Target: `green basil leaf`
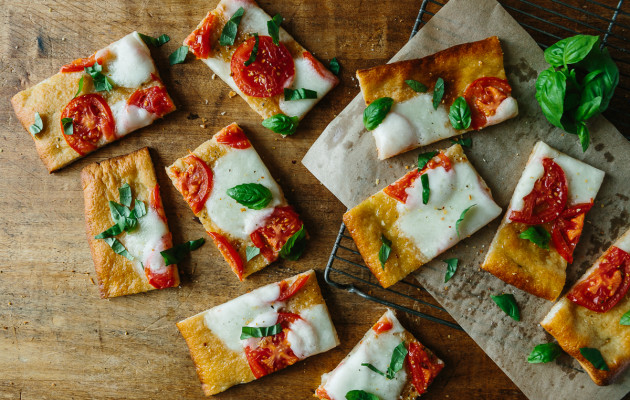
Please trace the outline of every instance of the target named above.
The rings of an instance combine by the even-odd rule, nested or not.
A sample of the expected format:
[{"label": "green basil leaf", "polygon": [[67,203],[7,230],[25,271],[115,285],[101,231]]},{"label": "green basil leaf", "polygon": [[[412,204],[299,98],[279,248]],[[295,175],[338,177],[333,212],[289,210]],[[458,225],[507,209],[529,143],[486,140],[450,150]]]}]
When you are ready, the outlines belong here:
[{"label": "green basil leaf", "polygon": [[79,81],[78,85],[78,89],[73,98],[75,98],[82,92],[84,84],[84,76],[82,76]]},{"label": "green basil leaf", "polygon": [[447,265],[447,270],[445,274],[444,283],[446,283],[453,277],[457,270],[459,260],[456,258],[452,258],[443,260]]},{"label": "green basil leaf", "polygon": [[610,370],[606,363],[601,353],[598,349],[585,347],[586,348],[580,348],[579,350],[583,357],[588,361],[596,368],[600,370],[606,371]]},{"label": "green basil leaf", "polygon": [[289,117],[283,114],[277,114],[262,121],[262,125],[266,128],[271,130],[284,136],[289,135],[293,135],[298,127],[299,118],[295,116],[293,117]]},{"label": "green basil leaf", "polygon": [[39,113],[37,111],[34,115],[34,122],[29,128],[30,133],[34,136],[40,133],[43,129],[43,122]]},{"label": "green basil leaf", "polygon": [[602,100],[602,96],[597,96],[584,103],[580,104],[575,113],[575,119],[578,121],[584,121],[596,115],[600,112],[600,107]]},{"label": "green basil leaf", "polygon": [[458,130],[469,129],[471,122],[471,112],[469,107],[464,97],[460,96],[454,102],[450,108],[449,113],[449,119],[453,128]]},{"label": "green basil leaf", "polygon": [[462,138],[457,140],[451,139],[451,143],[461,145],[462,147],[471,148],[472,146],[472,140],[469,136],[469,138]]},{"label": "green basil leaf", "polygon": [[428,174],[424,173],[426,174],[421,175],[422,193],[422,200],[423,204],[427,205],[430,197],[430,190],[429,179]]},{"label": "green basil leaf", "polygon": [[169,249],[160,252],[167,266],[180,263],[188,253],[197,249],[202,246],[205,242],[205,238],[201,238],[196,240],[190,241],[176,245]]},{"label": "green basil leaf", "polygon": [[380,398],[376,395],[367,392],[362,390],[350,390],[346,395],[346,400],[380,400]]},{"label": "green basil leaf", "polygon": [[142,217],[147,214],[146,206],[145,203],[137,199],[135,199],[135,205],[133,210],[132,213],[134,218],[138,219]]},{"label": "green basil leaf", "polygon": [[119,188],[119,203],[127,207],[130,207],[132,200],[132,195],[130,185],[126,182],[124,185]]},{"label": "green basil leaf", "polygon": [[428,90],[427,86],[418,81],[411,79],[407,80],[405,80],[405,83],[412,89],[416,92],[420,93],[424,93]]},{"label": "green basil leaf", "polygon": [[115,253],[123,256],[129,260],[132,261],[135,259],[126,249],[124,246],[118,239],[109,237],[111,238],[105,238],[103,239],[112,249]]},{"label": "green basil leaf", "polygon": [[392,379],[390,378],[388,378],[387,374],[381,371],[373,365],[369,363],[362,363],[361,366],[364,366],[376,373],[388,379]]},{"label": "green basil leaf", "polygon": [[340,65],[338,60],[337,60],[336,57],[332,58],[329,64],[329,68],[331,72],[335,75],[338,75],[340,71]]},{"label": "green basil leaf", "polygon": [[435,85],[433,93],[433,106],[436,111],[438,107],[442,100],[444,94],[445,88],[445,83],[443,79],[442,78],[438,78]]},{"label": "green basil leaf", "polygon": [[459,239],[460,235],[460,231],[459,228],[460,224],[464,221],[465,217],[470,210],[477,205],[475,203],[464,210],[462,212],[460,215],[460,216],[456,222],[456,232]]},{"label": "green basil leaf", "polygon": [[385,269],[385,264],[388,259],[390,255],[391,251],[392,242],[383,235],[381,235],[381,238],[382,244],[379,251],[379,260],[383,269]]},{"label": "green basil leaf", "polygon": [[408,353],[408,351],[405,346],[404,342],[402,342],[394,348],[389,367],[387,373],[387,378],[391,380],[395,377],[395,374],[403,368],[405,359]]},{"label": "green basil leaf", "polygon": [[280,14],[276,14],[271,20],[267,21],[268,32],[270,37],[271,37],[273,42],[275,45],[279,45],[279,30],[280,26],[283,21],[283,19],[281,15]]},{"label": "green basil leaf", "polygon": [[282,328],[281,324],[277,324],[267,327],[254,327],[242,326],[242,332],[240,338],[242,340],[250,338],[257,338],[269,336],[272,336],[281,332],[282,332]]},{"label": "green basil leaf", "polygon": [[284,88],[284,100],[289,101],[307,99],[317,99],[317,92],[313,90],[302,88],[296,90],[287,88]]},{"label": "green basil leaf", "polygon": [[535,346],[534,348],[526,360],[530,363],[547,363],[555,360],[562,352],[561,347],[556,343],[546,343]]},{"label": "green basil leaf", "polygon": [[620,321],[620,325],[629,326],[630,326],[630,310],[624,314],[621,318]]},{"label": "green basil leaf", "polygon": [[89,74],[92,78],[95,90],[96,92],[103,91],[112,91],[113,87],[107,76],[102,73],[102,65],[97,62],[91,67],[85,67],[85,72]]},{"label": "green basil leaf", "polygon": [[251,51],[249,58],[244,62],[244,66],[248,66],[255,62],[257,56],[259,44],[259,37],[257,33],[254,33],[255,41],[254,45]]},{"label": "green basil leaf", "polygon": [[590,72],[585,76],[582,82],[582,86],[586,86],[603,73],[603,69],[597,69],[597,70]]},{"label": "green basil leaf", "polygon": [[73,135],[73,119],[71,118],[62,118],[62,120],[61,120],[65,136],[66,135]]},{"label": "green basil leaf", "polygon": [[265,208],[272,199],[272,192],[265,186],[258,183],[245,183],[228,189],[227,194],[240,204],[241,204],[251,209],[258,210]]},{"label": "green basil leaf", "polygon": [[260,254],[260,250],[258,247],[252,246],[247,246],[246,249],[246,261],[248,261],[248,262],[256,256]]},{"label": "green basil leaf", "polygon": [[542,226],[530,226],[527,230],[523,231],[519,236],[520,239],[528,240],[536,245],[541,248],[547,250],[549,249],[549,244],[551,237],[550,233]]},{"label": "green basil leaf", "polygon": [[590,54],[582,61],[578,64],[578,67],[584,68],[588,71],[602,70],[602,73],[593,78],[588,84],[584,83],[584,89],[582,95],[582,102],[600,95],[602,96],[602,102],[600,108],[600,112],[604,112],[608,107],[610,101],[619,82],[619,71],[615,63],[610,56],[606,48],[601,50],[597,47],[594,47]]},{"label": "green basil leaf", "polygon": [[577,129],[577,133],[583,152],[585,152],[588,148],[590,144],[590,135],[589,131],[584,122],[582,122],[578,124]]},{"label": "green basil leaf", "polygon": [[123,232],[124,229],[125,228],[118,224],[115,224],[106,230],[102,232],[94,237],[96,239],[102,239],[116,236]]},{"label": "green basil leaf", "polygon": [[564,101],[566,90],[566,76],[560,72],[551,68],[541,72],[538,77],[536,83],[536,92],[535,96],[542,110],[543,114],[550,123],[559,128],[563,128],[561,121],[564,110]]},{"label": "green basil leaf", "polygon": [[170,65],[174,65],[179,64],[184,62],[187,56],[188,52],[188,46],[181,46],[172,53],[169,56],[169,61]]},{"label": "green basil leaf", "polygon": [[564,50],[566,44],[570,38],[568,38],[559,41],[552,45],[547,48],[544,52],[544,56],[546,61],[554,67],[558,67],[563,66],[564,62],[564,56],[563,58]]},{"label": "green basil leaf", "polygon": [[163,34],[156,38],[140,33],[139,34],[139,35],[144,42],[148,45],[151,45],[155,47],[159,47],[166,43],[170,41],[170,37],[168,35],[164,34]]},{"label": "green basil leaf", "polygon": [[230,46],[234,44],[240,22],[245,10],[241,6],[231,17],[227,22],[223,28],[222,32],[219,39],[219,44],[222,46]]},{"label": "green basil leaf", "polygon": [[432,151],[428,152],[422,153],[418,155],[418,171],[422,171],[430,160],[436,156],[439,152],[437,151]]},{"label": "green basil leaf", "polygon": [[394,100],[389,97],[383,97],[377,99],[370,104],[364,111],[363,116],[363,121],[365,128],[369,131],[374,129],[384,120],[391,108],[393,104]]},{"label": "green basil leaf", "polygon": [[491,295],[492,300],[509,316],[516,321],[520,321],[520,313],[516,301],[515,297],[511,294],[504,294],[496,296]]},{"label": "green basil leaf", "polygon": [[584,59],[590,52],[593,47],[599,42],[599,36],[583,35],[577,35],[569,39],[564,47],[563,56],[563,64],[566,65],[578,63]]},{"label": "green basil leaf", "polygon": [[109,204],[111,216],[115,223],[119,225],[125,231],[131,231],[136,228],[137,224],[137,220],[129,208],[121,205],[113,201],[109,201]]},{"label": "green basil leaf", "polygon": [[302,254],[305,249],[306,245],[306,232],[303,224],[300,229],[290,237],[280,250],[280,256],[285,259],[296,261]]}]

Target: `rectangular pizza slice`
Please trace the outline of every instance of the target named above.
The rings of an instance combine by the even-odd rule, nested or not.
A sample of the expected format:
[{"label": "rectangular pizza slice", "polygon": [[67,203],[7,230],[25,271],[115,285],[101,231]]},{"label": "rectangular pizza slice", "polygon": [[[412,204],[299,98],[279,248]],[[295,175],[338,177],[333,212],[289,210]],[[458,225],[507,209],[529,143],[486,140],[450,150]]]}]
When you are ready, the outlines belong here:
[{"label": "rectangular pizza slice", "polygon": [[383,287],[391,286],[419,267],[486,225],[501,213],[501,209],[494,201],[489,189],[468,160],[460,145],[456,144],[444,151],[419,154],[419,169],[415,169],[345,213],[343,219],[367,265]]},{"label": "rectangular pizza slice", "polygon": [[298,259],[305,247],[306,232],[299,216],[287,202],[280,187],[275,181],[240,127],[234,122],[217,133],[209,140],[203,143],[188,155],[177,160],[167,168],[167,173],[215,243],[222,254],[240,280],[270,264],[280,256],[293,260]]},{"label": "rectangular pizza slice", "polygon": [[555,337],[562,348],[569,354],[578,360],[597,385],[607,385],[630,365],[630,294],[627,290],[630,286],[630,229],[608,249],[561,300],[555,304],[540,325]]},{"label": "rectangular pizza slice", "polygon": [[[289,125],[294,125],[322,98],[339,83],[338,79],[311,54],[292,38],[280,25],[282,18],[279,14],[272,18],[252,0],[221,0],[214,10],[210,11],[197,27],[183,42],[195,56],[202,61],[248,103],[250,107],[265,119],[282,114]],[[279,133],[293,133],[285,130]]]},{"label": "rectangular pizza slice", "polygon": [[518,112],[517,102],[511,95],[511,87],[507,80],[503,63],[503,54],[498,37],[490,37],[480,41],[458,45],[420,59],[402,61],[357,71],[357,76],[367,108],[363,118],[367,129],[373,132],[379,159],[385,159],[409,150],[472,130],[478,130],[516,116]]},{"label": "rectangular pizza slice", "polygon": [[426,392],[428,387],[444,366],[443,361],[438,358],[401,325],[391,310],[387,311],[334,370],[323,375],[321,383],[314,396],[322,400],[366,399],[377,398],[381,400],[414,400]]},{"label": "rectangular pizza slice", "polygon": [[155,120],[176,109],[160,79],[148,48],[136,31],[86,58],[78,59],[65,66],[55,75],[30,88],[16,94],[11,100],[15,113],[25,129],[30,132],[39,155],[46,167],[51,172],[61,168],[89,153],[138,129],[149,125]]},{"label": "rectangular pizza slice", "polygon": [[313,355],[325,352],[337,346],[339,341],[323,298],[314,271],[311,270],[282,281],[261,287],[248,293],[177,323],[178,328],[186,341],[204,392],[208,396],[222,392],[235,385],[249,382],[284,368]]},{"label": "rectangular pizza slice", "polygon": [[586,214],[593,205],[594,200],[603,180],[604,172],[554,149],[543,142],[538,142],[533,149],[523,173],[516,187],[508,209],[490,246],[482,267],[500,279],[525,291],[548,300],[555,300],[560,294],[565,284],[567,264],[573,261],[573,252],[579,241]]},{"label": "rectangular pizza slice", "polygon": [[144,148],[127,155],[113,158],[86,166],[81,174],[85,205],[86,231],[98,279],[100,295],[104,298],[114,297],[170,287],[179,286],[179,277],[176,264],[167,265],[160,252],[172,248],[172,237],[167,224],[153,165],[148,148]]}]

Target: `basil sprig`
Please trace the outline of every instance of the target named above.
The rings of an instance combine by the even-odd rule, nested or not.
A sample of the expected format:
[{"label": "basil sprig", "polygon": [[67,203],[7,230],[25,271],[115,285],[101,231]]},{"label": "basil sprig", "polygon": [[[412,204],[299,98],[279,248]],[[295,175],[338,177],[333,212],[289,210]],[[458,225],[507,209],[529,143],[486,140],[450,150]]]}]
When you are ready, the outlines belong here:
[{"label": "basil sprig", "polygon": [[419,154],[418,157],[418,171],[422,171],[429,161],[438,154],[438,151],[430,151],[432,152],[427,152]]},{"label": "basil sprig", "polygon": [[450,139],[451,143],[461,145],[462,147],[471,148],[472,146],[472,140],[469,136],[469,138],[463,138],[455,140],[456,139]]},{"label": "basil sprig", "polygon": [[277,114],[262,121],[262,125],[266,128],[271,130],[284,136],[289,135],[293,135],[298,127],[299,119],[297,116],[290,117],[286,115],[282,114]]},{"label": "basil sprig", "polygon": [[411,79],[407,80],[405,80],[405,83],[412,89],[416,92],[420,93],[424,93],[428,90],[427,86],[418,81]]},{"label": "basil sprig", "polygon": [[82,92],[84,84],[84,76],[82,76],[79,81],[78,85],[78,89],[73,98],[75,98]]},{"label": "basil sprig", "polygon": [[453,277],[457,270],[459,260],[456,258],[452,258],[443,260],[447,265],[447,270],[445,274],[444,283],[446,283]]},{"label": "basil sprig", "polygon": [[364,111],[363,116],[363,121],[365,128],[369,131],[373,130],[384,120],[391,108],[393,104],[394,100],[389,97],[383,97],[377,99],[370,104]]},{"label": "basil sprig", "polygon": [[271,37],[273,42],[276,46],[279,45],[279,29],[282,22],[283,22],[283,18],[280,14],[276,14],[271,20],[267,21],[267,25],[269,36]]},{"label": "basil sprig", "polygon": [[609,368],[606,363],[600,351],[595,348],[591,348],[586,347],[578,349],[584,358],[588,361],[596,368],[603,371],[609,371]]},{"label": "basil sprig", "polygon": [[285,88],[284,91],[284,100],[289,101],[307,99],[317,99],[317,92],[313,90],[302,88],[294,90],[295,89]]},{"label": "basil sprig", "polygon": [[458,130],[469,129],[471,122],[471,111],[464,97],[460,96],[454,102],[451,106],[449,112],[449,119],[454,129]]},{"label": "basil sprig", "polygon": [[267,327],[254,327],[242,326],[242,332],[240,338],[242,340],[250,338],[257,338],[269,336],[272,336],[281,332],[282,328],[281,324],[277,324]]},{"label": "basil sprig", "polygon": [[556,343],[546,343],[535,346],[534,348],[526,360],[530,363],[547,363],[555,360],[562,352],[561,347]]},{"label": "basil sprig", "polygon": [[112,249],[115,253],[123,256],[129,260],[132,261],[135,259],[126,249],[124,246],[117,238],[110,237],[108,238],[104,238],[104,240]]},{"label": "basil sprig", "polygon": [[40,133],[43,129],[43,122],[39,113],[37,111],[34,115],[34,123],[28,128],[33,137]]},{"label": "basil sprig", "polygon": [[305,249],[306,245],[306,232],[303,224],[300,229],[291,236],[285,243],[282,247],[279,254],[282,258],[290,260],[295,261],[301,256]]},{"label": "basil sprig", "polygon": [[442,100],[444,94],[445,88],[445,84],[444,80],[440,77],[439,76],[434,87],[432,102],[434,109],[438,110],[437,109]]},{"label": "basil sprig", "polygon": [[509,316],[516,321],[520,321],[520,314],[516,300],[513,294],[504,294],[496,296],[491,295],[492,300]]},{"label": "basil sprig", "polygon": [[545,229],[541,226],[530,226],[527,230],[523,231],[519,236],[519,238],[531,241],[533,243],[539,247],[543,249],[548,250],[551,237],[550,233]]},{"label": "basil sprig", "polygon": [[258,183],[244,183],[246,184],[241,184],[228,189],[227,194],[240,204],[241,204],[251,209],[258,210],[265,208],[272,199],[272,192],[265,186]]},{"label": "basil sprig", "polygon": [[113,90],[113,86],[109,80],[109,78],[102,73],[102,65],[97,62],[92,66],[90,67],[85,67],[85,72],[91,76],[93,81],[94,87],[97,92],[102,91],[109,91]]},{"label": "basil sprig", "polygon": [[335,56],[334,58],[332,58],[329,64],[329,68],[331,72],[335,75],[338,75],[340,71],[340,66],[339,62]]},{"label": "basil sprig", "polygon": [[430,189],[429,178],[428,174],[424,173],[426,174],[421,175],[422,193],[422,203],[426,205],[428,203],[430,196]]},{"label": "basil sprig", "polygon": [[258,247],[252,246],[247,246],[246,249],[246,261],[248,262],[256,256],[260,254],[260,250]]},{"label": "basil sprig", "polygon": [[73,119],[71,118],[62,118],[61,120],[65,136],[66,135],[73,135]]},{"label": "basil sprig", "polygon": [[455,224],[457,236],[459,239],[460,235],[460,231],[459,227],[460,225],[464,220],[467,214],[472,208],[476,206],[476,204],[474,204],[470,206],[463,210]]},{"label": "basil sprig", "polygon": [[[577,135],[584,152],[590,144],[590,135],[586,125],[586,121],[603,112],[607,109],[616,87],[619,82],[619,70],[605,48],[600,48],[600,40],[598,36],[582,35],[577,35],[572,37],[564,39],[549,47],[544,52],[546,61],[551,64],[550,68],[541,72],[536,80],[536,98],[546,119],[555,126],[571,134]],[[581,76],[585,77],[580,81]]]},{"label": "basil sprig", "polygon": [[110,212],[114,225],[94,237],[97,239],[104,239],[116,236],[125,231],[129,232],[133,230],[137,227],[138,219],[146,215],[147,211],[144,203],[136,198],[133,211],[129,208],[132,200],[131,189],[128,183],[126,183],[119,188],[119,198],[120,204],[113,201],[109,201]]},{"label": "basil sprig", "polygon": [[624,314],[621,318],[619,323],[621,324],[619,325],[630,326],[630,310]]},{"label": "basil sprig", "polygon": [[378,396],[363,390],[352,390],[348,392],[347,391],[346,397],[345,395],[346,400],[381,400]]},{"label": "basil sprig", "polygon": [[240,7],[231,17],[226,23],[221,33],[219,40],[219,44],[222,46],[230,46],[234,44],[240,22],[243,15],[245,11],[243,7]]},{"label": "basil sprig", "polygon": [[184,62],[187,56],[189,50],[188,46],[181,46],[172,53],[169,56],[169,63],[170,65],[174,65],[179,64]]},{"label": "basil sprig", "polygon": [[166,43],[170,41],[170,37],[168,35],[164,34],[163,34],[158,37],[157,38],[140,33],[139,34],[139,35],[144,42],[148,45],[151,45],[155,47],[159,47]]},{"label": "basil sprig", "polygon": [[385,374],[373,365],[369,363],[362,363],[361,365],[366,367],[375,372],[383,376],[387,379],[390,380],[394,379],[396,373],[402,369],[404,364],[404,361],[408,353],[406,348],[404,342],[402,342],[394,348],[388,368]]},{"label": "basil sprig", "polygon": [[244,62],[244,66],[248,66],[255,62],[257,56],[259,45],[259,38],[258,33],[252,33],[255,38],[255,42],[253,47],[252,48],[249,58]]},{"label": "basil sprig", "polygon": [[390,255],[391,251],[392,242],[383,235],[381,235],[381,238],[382,244],[379,250],[379,260],[383,269],[385,269],[385,264],[388,259]]},{"label": "basil sprig", "polygon": [[169,249],[160,252],[160,253],[164,260],[166,265],[178,264],[182,261],[187,254],[201,247],[205,242],[204,237],[199,239],[190,241],[176,245]]}]

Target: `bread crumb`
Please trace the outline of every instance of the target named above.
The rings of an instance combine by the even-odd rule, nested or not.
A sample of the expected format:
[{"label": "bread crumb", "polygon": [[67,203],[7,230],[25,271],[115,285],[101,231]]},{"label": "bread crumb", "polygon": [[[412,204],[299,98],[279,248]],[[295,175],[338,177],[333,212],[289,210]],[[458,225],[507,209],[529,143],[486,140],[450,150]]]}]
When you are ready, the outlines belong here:
[{"label": "bread crumb", "polygon": [[224,111],[219,114],[222,115],[222,116],[226,114],[226,112]]},{"label": "bread crumb", "polygon": [[216,79],[216,74],[212,74],[211,79],[214,80]]},{"label": "bread crumb", "polygon": [[230,91],[228,95],[231,99],[232,98],[236,96],[236,92],[234,91]]},{"label": "bread crumb", "polygon": [[378,185],[380,181],[381,180],[377,178],[375,181],[375,184]]},{"label": "bread crumb", "polygon": [[90,281],[94,286],[95,283],[92,277],[90,277]]}]

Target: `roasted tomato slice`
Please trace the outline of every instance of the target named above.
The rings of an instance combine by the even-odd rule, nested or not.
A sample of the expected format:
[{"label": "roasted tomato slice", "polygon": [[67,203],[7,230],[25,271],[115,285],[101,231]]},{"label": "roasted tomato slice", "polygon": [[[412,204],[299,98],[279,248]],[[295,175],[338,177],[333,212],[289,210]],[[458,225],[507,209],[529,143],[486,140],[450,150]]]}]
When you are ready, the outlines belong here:
[{"label": "roasted tomato slice", "polygon": [[380,334],[388,331],[393,328],[393,323],[388,319],[383,320],[385,321],[380,321],[375,324],[372,329],[373,329],[376,334]]},{"label": "roasted tomato slice", "polygon": [[169,232],[161,238],[161,242],[155,247],[147,259],[143,261],[145,274],[149,283],[157,289],[161,289],[171,287],[175,285],[175,271],[176,265],[172,265],[166,266],[159,252],[173,247],[172,240],[172,234]]},{"label": "roasted tomato slice", "polygon": [[596,312],[602,313],[606,312],[615,306],[626,294],[630,286],[630,254],[617,247],[611,246],[602,257],[598,266],[587,278],[575,285],[567,295],[568,299],[579,305]]},{"label": "roasted tomato slice", "polygon": [[198,27],[186,38],[184,42],[198,59],[206,59],[210,55],[211,47],[211,37],[214,30],[216,17],[210,11]]},{"label": "roasted tomato slice", "polygon": [[230,265],[233,271],[241,281],[243,280],[244,264],[239,254],[224,236],[216,232],[207,232],[212,238],[215,244],[226,260]]},{"label": "roasted tomato slice", "polygon": [[151,190],[151,196],[149,201],[150,205],[164,222],[167,222],[166,216],[164,210],[162,203],[158,184]]},{"label": "roasted tomato slice", "polygon": [[187,166],[185,171],[176,170],[177,182],[178,188],[194,213],[197,214],[205,207],[205,203],[212,190],[213,184],[213,176],[212,171],[205,162],[193,154],[183,159]]},{"label": "roasted tomato slice", "polygon": [[255,37],[249,38],[236,49],[231,60],[231,71],[234,81],[239,89],[248,96],[263,98],[270,97],[283,93],[284,88],[290,87],[295,75],[295,66],[291,54],[281,42],[277,47],[269,36],[259,36],[259,45],[255,61],[248,66],[243,65],[249,58],[255,43]]},{"label": "roasted tomato slice", "polygon": [[568,197],[568,187],[566,178],[564,172],[561,167],[550,158],[543,158],[542,162],[544,170],[543,176],[536,181],[531,192],[523,197],[523,207],[521,211],[512,211],[510,215],[510,219],[516,222],[520,222],[531,225],[537,225],[553,221],[560,216],[565,207]]},{"label": "roasted tomato slice", "polygon": [[276,301],[281,302],[285,301],[289,299],[295,295],[307,282],[309,278],[309,275],[302,275],[295,280],[290,286],[286,281],[282,281],[279,283],[280,287],[280,294]]},{"label": "roasted tomato slice", "polygon": [[251,145],[248,139],[245,134],[239,126],[235,124],[232,124],[225,128],[220,132],[216,135],[216,139],[217,143],[224,144],[237,149],[245,149],[251,147]]},{"label": "roasted tomato slice", "polygon": [[155,114],[159,117],[161,117],[175,109],[175,106],[164,88],[159,86],[153,86],[148,88],[135,91],[128,100],[128,104],[144,109],[149,112]]},{"label": "roasted tomato slice", "polygon": [[464,96],[471,110],[471,128],[478,130],[485,126],[487,122],[487,117],[495,115],[497,109],[503,100],[511,95],[511,87],[506,80],[493,77],[482,77],[472,82],[465,90]]},{"label": "roasted tomato slice", "polygon": [[271,215],[265,220],[265,226],[259,228],[250,235],[250,237],[255,246],[259,248],[267,260],[271,262],[276,259],[278,254],[288,239],[294,234],[301,229],[303,224],[298,215],[290,205],[283,207],[276,207]]},{"label": "roasted tomato slice", "polygon": [[80,154],[84,155],[96,149],[100,140],[103,136],[108,140],[113,140],[115,137],[115,122],[110,108],[105,100],[98,94],[93,93],[79,96],[71,100],[62,111],[60,120],[61,128],[61,132],[64,132],[63,121],[64,117],[73,119],[73,134],[69,135],[63,134],[68,145]]},{"label": "roasted tomato slice", "polygon": [[93,55],[87,58],[80,58],[73,61],[69,64],[65,65],[61,67],[60,72],[64,73],[84,71],[84,68],[91,67],[95,64],[96,60],[95,55]]},{"label": "roasted tomato slice", "polygon": [[581,235],[584,223],[586,213],[592,208],[593,202],[576,205],[566,209],[562,212],[561,216],[554,221],[551,232],[551,236],[554,246],[560,255],[569,263],[573,263],[573,253]]},{"label": "roasted tomato slice", "polygon": [[319,399],[328,400],[332,400],[329,396],[325,389],[323,387],[319,387],[316,391],[316,394],[315,394]]},{"label": "roasted tomato slice", "polygon": [[439,152],[436,156],[431,159],[420,172],[417,168],[409,172],[402,178],[390,185],[384,188],[384,192],[391,197],[405,204],[408,196],[406,189],[412,186],[417,178],[419,178],[425,171],[439,167],[443,167],[446,171],[450,171],[452,167],[450,160],[446,154]]},{"label": "roasted tomato slice", "polygon": [[444,365],[435,363],[420,344],[416,342],[411,342],[407,344],[408,354],[406,360],[408,369],[410,372],[412,378],[412,382],[419,395],[425,393],[429,385],[442,369]]}]

